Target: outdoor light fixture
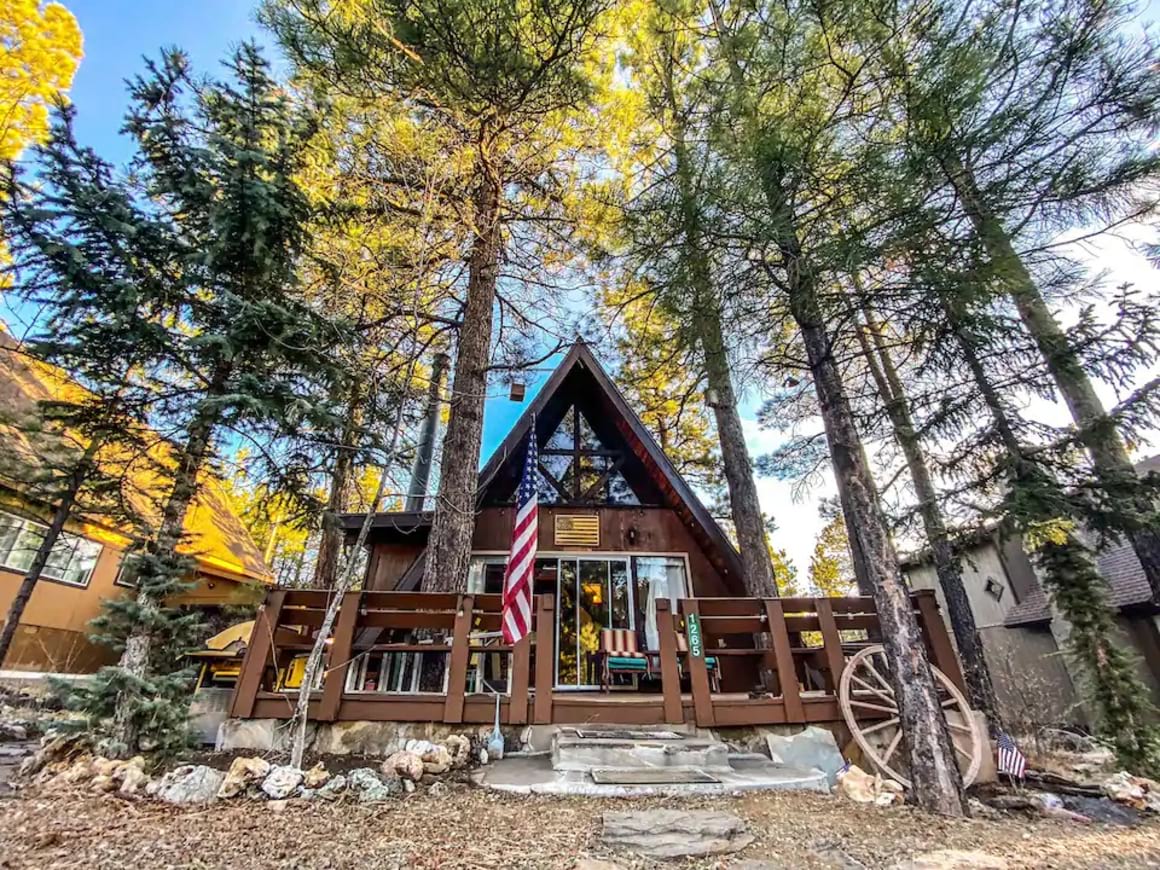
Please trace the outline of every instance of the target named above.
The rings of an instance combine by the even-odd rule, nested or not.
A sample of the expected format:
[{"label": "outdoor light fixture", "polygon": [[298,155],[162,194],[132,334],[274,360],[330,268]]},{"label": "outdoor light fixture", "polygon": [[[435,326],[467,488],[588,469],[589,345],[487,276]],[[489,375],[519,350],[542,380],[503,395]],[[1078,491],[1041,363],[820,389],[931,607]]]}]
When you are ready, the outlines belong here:
[{"label": "outdoor light fixture", "polygon": [[630,544],[635,544],[637,539],[637,531],[635,527],[629,527],[627,531],[627,539]]},{"label": "outdoor light fixture", "polygon": [[509,397],[511,401],[518,402],[523,402],[526,394],[526,386],[523,382],[517,381],[513,381],[510,385]]}]

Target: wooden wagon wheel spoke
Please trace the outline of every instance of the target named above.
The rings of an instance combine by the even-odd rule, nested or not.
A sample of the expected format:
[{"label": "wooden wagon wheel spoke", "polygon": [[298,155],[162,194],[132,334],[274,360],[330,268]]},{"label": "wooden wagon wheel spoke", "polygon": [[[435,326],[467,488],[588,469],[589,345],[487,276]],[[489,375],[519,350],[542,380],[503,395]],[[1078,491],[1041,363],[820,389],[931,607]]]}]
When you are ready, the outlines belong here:
[{"label": "wooden wagon wheel spoke", "polygon": [[882,759],[884,763],[888,763],[902,739],[903,733],[900,727],[883,755]]},{"label": "wooden wagon wheel spoke", "polygon": [[900,721],[898,717],[894,717],[867,727],[861,730],[863,735],[871,734],[892,726],[900,726]]},{"label": "wooden wagon wheel spoke", "polygon": [[[870,762],[882,772],[906,786],[910,785],[909,779],[890,765],[904,739],[893,686],[882,674],[891,672],[883,646],[873,645],[860,651],[849,660],[841,675],[838,688],[838,698],[843,717],[854,739]],[[953,736],[952,743],[954,752],[965,760],[961,765],[964,785],[970,785],[978,774],[987,742],[986,737],[961,691],[938,668],[930,667],[936,690],[941,697],[939,703]],[[871,740],[874,734],[885,732],[892,727],[898,728],[883,748],[885,736]],[[889,713],[889,718],[881,721],[876,714]],[[876,668],[875,657],[882,658],[882,664]],[[868,680],[876,681],[882,689],[874,687]]]},{"label": "wooden wagon wheel spoke", "polygon": [[895,706],[886,707],[881,705],[854,699],[850,699],[849,704],[881,712],[897,713],[899,709]]},{"label": "wooden wagon wheel spoke", "polygon": [[870,685],[856,675],[851,675],[851,679],[867,690],[893,705],[893,695],[883,691]]}]

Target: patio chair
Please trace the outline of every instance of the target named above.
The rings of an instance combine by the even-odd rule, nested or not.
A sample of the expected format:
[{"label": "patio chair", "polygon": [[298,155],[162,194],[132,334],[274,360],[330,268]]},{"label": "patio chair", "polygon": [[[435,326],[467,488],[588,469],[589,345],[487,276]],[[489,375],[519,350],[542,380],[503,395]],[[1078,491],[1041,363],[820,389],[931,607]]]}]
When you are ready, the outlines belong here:
[{"label": "patio chair", "polygon": [[650,672],[648,657],[645,653],[639,651],[636,633],[629,629],[601,629],[598,668],[601,678],[602,690],[608,691],[614,674],[629,674],[636,678],[643,674],[648,676]]}]

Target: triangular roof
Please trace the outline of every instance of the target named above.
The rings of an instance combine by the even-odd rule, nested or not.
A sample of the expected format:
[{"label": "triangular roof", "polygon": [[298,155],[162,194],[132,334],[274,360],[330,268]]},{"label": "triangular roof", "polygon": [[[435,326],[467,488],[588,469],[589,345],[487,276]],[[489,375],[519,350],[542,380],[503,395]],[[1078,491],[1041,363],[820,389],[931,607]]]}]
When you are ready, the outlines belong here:
[{"label": "triangular roof", "polygon": [[[627,447],[633,466],[626,474],[635,489],[645,488],[653,497],[646,500],[675,511],[727,583],[741,590],[742,570],[738,551],[644,425],[584,341],[577,340],[480,471],[478,490],[479,507],[508,501],[517,484],[524,453],[523,446],[532,422],[536,421],[538,443],[542,446],[573,402],[586,401],[590,424],[599,427],[602,440],[615,439]],[[375,517],[376,528],[397,527],[402,531],[424,525],[430,514],[381,513]],[[417,588],[424,559],[420,556],[400,581],[400,588]],[[347,528],[358,528],[363,515],[349,515],[346,522]]]}]

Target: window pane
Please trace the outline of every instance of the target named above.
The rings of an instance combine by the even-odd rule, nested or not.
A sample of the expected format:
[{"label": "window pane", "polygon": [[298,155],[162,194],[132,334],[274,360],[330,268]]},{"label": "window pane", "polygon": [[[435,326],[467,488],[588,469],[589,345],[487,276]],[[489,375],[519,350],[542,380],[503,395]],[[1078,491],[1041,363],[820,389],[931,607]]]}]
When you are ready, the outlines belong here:
[{"label": "window pane", "polygon": [[599,450],[604,449],[603,445],[595,434],[590,424],[582,411],[579,414],[580,421],[579,430],[577,434],[577,440],[581,449],[586,450]]},{"label": "window pane", "polygon": [[639,499],[620,471],[611,475],[607,483],[608,494],[607,499],[610,504],[627,505],[640,505]]},{"label": "window pane", "polygon": [[608,562],[603,560],[582,560],[579,564],[580,589],[578,607],[579,656],[580,680],[581,684],[595,684],[598,680],[594,668],[593,654],[599,650],[601,630],[610,626]]},{"label": "window pane", "polygon": [[557,633],[558,667],[558,683],[562,685],[578,685],[579,675],[577,656],[577,603],[576,599],[577,563],[572,560],[560,560],[559,607],[559,629]]},{"label": "window pane", "polygon": [[601,502],[605,500],[604,485],[598,485],[610,461],[608,457],[600,456],[583,456],[579,456],[579,485],[577,491],[577,497],[586,501],[592,501]]},{"label": "window pane", "polygon": [[635,557],[636,575],[636,595],[637,607],[643,616],[646,642],[650,649],[659,649],[659,640],[656,617],[656,601],[667,598],[675,607],[675,602],[686,594],[684,560],[670,557]]},{"label": "window pane", "polygon": [[9,565],[10,554],[14,546],[23,524],[19,518],[9,514],[0,513],[0,564]]},{"label": "window pane", "polygon": [[558,427],[548,440],[542,449],[572,451],[575,445],[575,428],[573,410],[569,408]]},{"label": "window pane", "polygon": [[629,575],[627,563],[620,561],[610,561],[611,608],[611,628],[633,628],[629,596]]},{"label": "window pane", "polygon": [[76,547],[81,539],[74,536],[62,533],[53,546],[43,572],[45,576],[64,581],[69,581],[69,571]]},{"label": "window pane", "polygon": [[25,520],[6,561],[8,566],[21,571],[27,571],[34,559],[36,553],[44,539],[45,528]]},{"label": "window pane", "polygon": [[99,543],[83,538],[77,538],[73,553],[73,557],[68,569],[68,576],[61,579],[81,585],[87,585],[100,555],[102,547]]}]

